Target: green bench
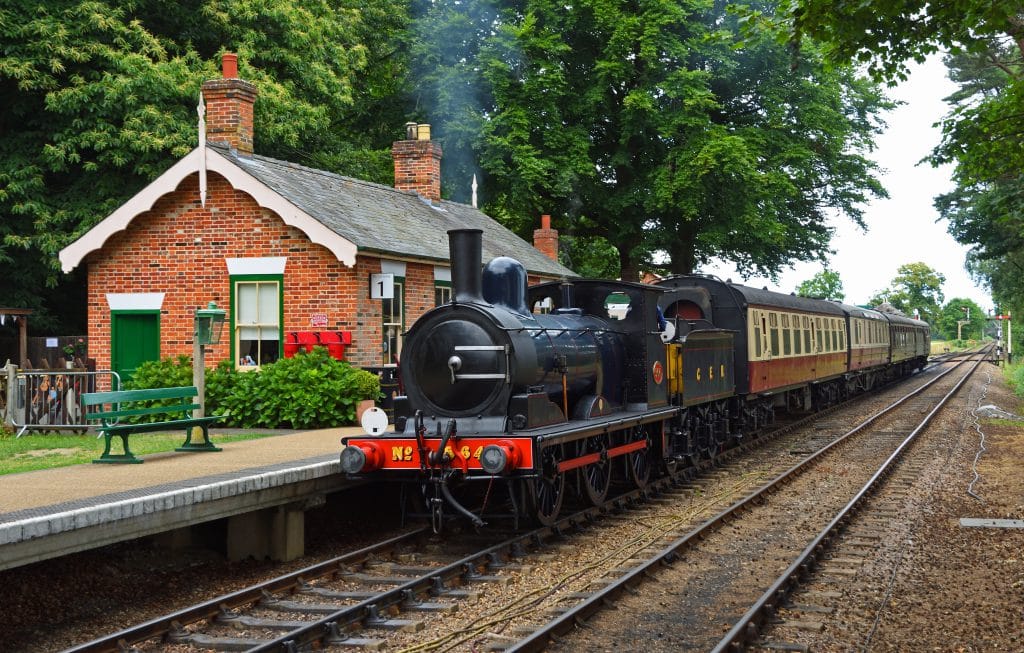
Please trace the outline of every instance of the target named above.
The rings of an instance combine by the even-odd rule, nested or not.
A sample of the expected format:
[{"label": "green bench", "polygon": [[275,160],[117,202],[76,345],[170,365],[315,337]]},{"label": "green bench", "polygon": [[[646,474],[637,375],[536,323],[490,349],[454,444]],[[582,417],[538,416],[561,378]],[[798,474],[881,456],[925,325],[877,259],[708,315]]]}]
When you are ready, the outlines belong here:
[{"label": "green bench", "polygon": [[[211,423],[220,420],[223,416],[193,417],[192,411],[201,407],[195,402],[198,392],[197,387],[182,387],[88,393],[80,395],[83,411],[87,419],[100,421],[99,434],[105,437],[105,448],[101,457],[91,462],[96,463],[143,463],[142,459],[135,457],[129,449],[128,436],[135,433],[173,430],[182,427],[186,429],[185,443],[174,451],[199,452],[222,451],[210,442],[208,429]],[[122,423],[122,419],[136,416],[156,416],[159,421],[140,423]],[[112,437],[121,437],[123,445],[123,454],[110,454]],[[201,427],[203,435],[203,443],[192,443],[192,427]],[[161,401],[162,405],[152,405],[156,401]]]}]

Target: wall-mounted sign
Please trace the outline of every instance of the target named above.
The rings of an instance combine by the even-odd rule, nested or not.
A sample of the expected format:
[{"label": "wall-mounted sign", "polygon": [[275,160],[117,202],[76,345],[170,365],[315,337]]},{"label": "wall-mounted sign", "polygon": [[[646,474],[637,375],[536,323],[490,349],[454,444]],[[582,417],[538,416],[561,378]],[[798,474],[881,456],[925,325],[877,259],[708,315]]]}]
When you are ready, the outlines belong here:
[{"label": "wall-mounted sign", "polygon": [[58,347],[58,338],[46,338],[46,345],[44,345],[48,348],[54,348]]},{"label": "wall-mounted sign", "polygon": [[325,313],[315,313],[310,315],[309,323],[311,327],[328,327],[328,315]]},{"label": "wall-mounted sign", "polygon": [[386,273],[371,275],[370,294],[370,299],[390,299],[394,298],[394,274]]}]

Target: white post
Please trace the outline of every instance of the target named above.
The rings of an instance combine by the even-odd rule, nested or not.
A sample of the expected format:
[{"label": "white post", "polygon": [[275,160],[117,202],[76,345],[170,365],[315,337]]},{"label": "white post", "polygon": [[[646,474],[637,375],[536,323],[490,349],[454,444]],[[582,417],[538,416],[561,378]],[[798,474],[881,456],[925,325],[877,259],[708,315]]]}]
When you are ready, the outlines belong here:
[{"label": "white post", "polygon": [[1007,359],[1008,363],[1012,363],[1012,316],[1010,311],[1008,309],[1007,314]]},{"label": "white post", "polygon": [[15,426],[14,417],[16,393],[16,374],[17,366],[8,360],[5,369],[7,379],[6,396],[6,407],[3,415],[0,415],[0,422],[13,428]]},{"label": "white post", "polygon": [[194,417],[205,417],[205,347],[199,343],[198,330],[194,328],[193,343],[193,385],[198,389],[198,395],[195,402],[200,406],[193,414]]}]

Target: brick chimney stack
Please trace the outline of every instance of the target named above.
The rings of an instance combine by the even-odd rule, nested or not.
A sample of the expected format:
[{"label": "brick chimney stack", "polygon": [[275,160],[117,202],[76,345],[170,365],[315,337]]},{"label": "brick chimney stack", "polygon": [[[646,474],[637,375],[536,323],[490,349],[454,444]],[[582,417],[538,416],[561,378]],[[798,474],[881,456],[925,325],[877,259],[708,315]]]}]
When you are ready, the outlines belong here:
[{"label": "brick chimney stack", "polygon": [[551,216],[546,214],[541,216],[541,228],[534,231],[533,240],[534,247],[551,259],[558,262],[558,231],[551,228]]},{"label": "brick chimney stack", "polygon": [[223,78],[206,81],[202,86],[202,91],[206,105],[206,137],[208,143],[226,145],[244,155],[253,155],[254,114],[253,107],[258,92],[254,84],[238,78],[237,65],[237,54],[225,53],[222,58]]},{"label": "brick chimney stack", "polygon": [[442,155],[442,147],[430,140],[430,124],[406,123],[406,139],[394,142],[392,149],[394,165],[395,189],[413,191],[432,201],[441,201],[441,176],[440,163]]}]

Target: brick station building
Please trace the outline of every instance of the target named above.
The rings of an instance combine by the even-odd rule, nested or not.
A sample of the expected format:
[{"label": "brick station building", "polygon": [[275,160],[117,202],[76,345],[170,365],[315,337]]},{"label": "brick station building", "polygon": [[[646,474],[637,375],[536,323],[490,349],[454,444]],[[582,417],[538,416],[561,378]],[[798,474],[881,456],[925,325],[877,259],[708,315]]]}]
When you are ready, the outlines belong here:
[{"label": "brick station building", "polygon": [[546,216],[532,246],[474,207],[440,199],[441,147],[429,139],[429,125],[407,124],[406,139],[394,142],[395,188],[384,186],[253,154],[255,85],[237,78],[235,55],[224,55],[224,77],[203,84],[206,126],[199,146],[59,254],[64,272],[85,264],[88,269],[88,337],[98,367],[130,375],[139,363],[192,352],[194,312],[212,301],[228,312],[221,343],[207,348],[207,366],[228,358],[238,367],[254,368],[283,356],[295,340],[350,338],[344,357],[358,366],[372,367],[396,363],[403,333],[424,311],[451,298],[446,230],[473,227],[483,230],[483,262],[505,254],[523,262],[532,282],[576,276],[557,262],[557,235]]}]

